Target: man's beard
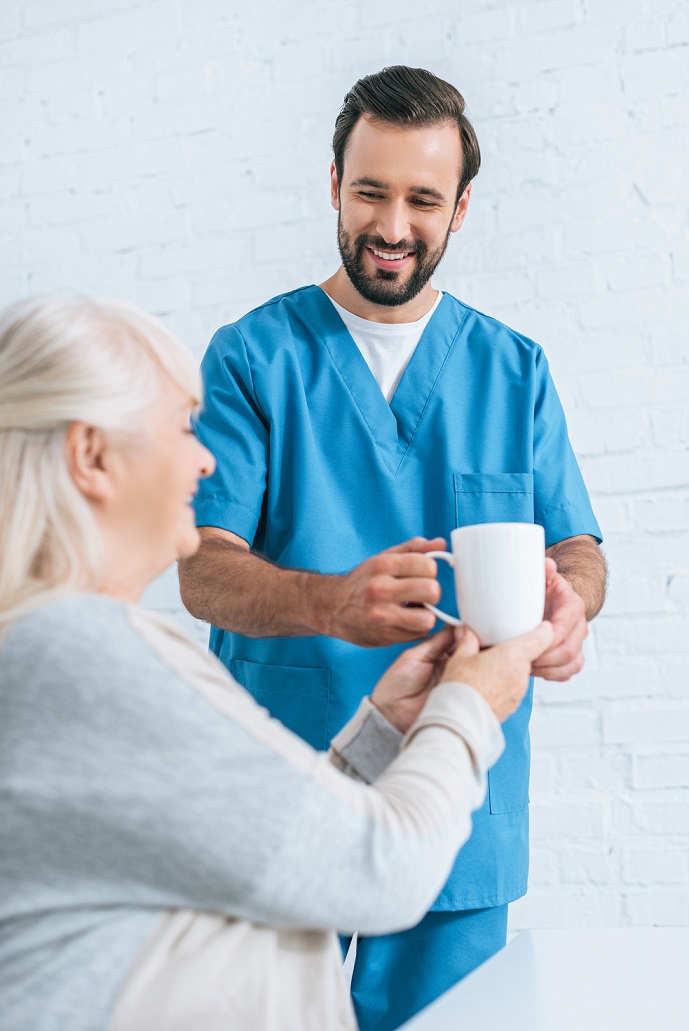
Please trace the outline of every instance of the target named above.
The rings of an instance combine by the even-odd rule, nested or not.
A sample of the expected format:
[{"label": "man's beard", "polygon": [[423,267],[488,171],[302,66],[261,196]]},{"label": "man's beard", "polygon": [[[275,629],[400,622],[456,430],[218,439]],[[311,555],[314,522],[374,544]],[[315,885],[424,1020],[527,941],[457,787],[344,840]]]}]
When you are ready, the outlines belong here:
[{"label": "man's beard", "polygon": [[[398,306],[406,303],[418,295],[430,279],[445,253],[450,235],[449,227],[443,245],[429,254],[427,245],[420,240],[403,241],[392,246],[381,238],[361,234],[352,245],[351,235],[342,227],[341,212],[338,212],[338,246],[344,270],[357,291],[363,298],[371,303],[383,306]],[[364,261],[364,251],[366,247],[387,251],[413,252],[416,256],[415,265],[408,279],[398,284],[399,273],[395,270],[377,269],[373,275],[367,273]]]}]

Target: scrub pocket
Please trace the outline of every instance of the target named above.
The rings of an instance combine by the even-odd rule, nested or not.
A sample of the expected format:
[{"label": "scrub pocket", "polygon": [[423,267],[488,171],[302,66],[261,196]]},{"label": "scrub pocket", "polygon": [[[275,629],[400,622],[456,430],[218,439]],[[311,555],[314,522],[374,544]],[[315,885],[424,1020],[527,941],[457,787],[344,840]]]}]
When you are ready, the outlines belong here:
[{"label": "scrub pocket", "polygon": [[[454,474],[455,508],[455,519],[457,527],[493,522],[519,522],[534,523],[533,473],[471,473]],[[503,725],[507,746],[504,754],[488,774],[488,788],[490,812],[494,814],[517,812],[528,807],[529,764],[530,766],[528,726],[532,703],[532,687],[517,711]]]},{"label": "scrub pocket", "polygon": [[457,527],[492,522],[534,522],[533,473],[459,473],[454,475],[455,509],[455,522]]},{"label": "scrub pocket", "polygon": [[240,659],[230,659],[228,667],[231,674],[254,698],[260,705],[268,709],[270,714],[296,733],[316,749],[323,751],[326,747],[327,720],[330,697],[330,669],[321,667],[301,667],[268,665]]}]

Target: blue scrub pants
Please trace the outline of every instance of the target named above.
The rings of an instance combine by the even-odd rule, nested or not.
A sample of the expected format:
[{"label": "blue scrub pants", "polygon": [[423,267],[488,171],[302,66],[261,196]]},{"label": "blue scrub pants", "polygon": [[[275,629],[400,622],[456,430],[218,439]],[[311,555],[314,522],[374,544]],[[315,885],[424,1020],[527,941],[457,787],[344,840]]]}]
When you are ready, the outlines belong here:
[{"label": "blue scrub pants", "polygon": [[354,1006],[361,1031],[393,1031],[506,945],[508,905],[495,908],[450,912],[431,912],[415,927],[403,932],[380,936],[359,938],[351,985]]}]

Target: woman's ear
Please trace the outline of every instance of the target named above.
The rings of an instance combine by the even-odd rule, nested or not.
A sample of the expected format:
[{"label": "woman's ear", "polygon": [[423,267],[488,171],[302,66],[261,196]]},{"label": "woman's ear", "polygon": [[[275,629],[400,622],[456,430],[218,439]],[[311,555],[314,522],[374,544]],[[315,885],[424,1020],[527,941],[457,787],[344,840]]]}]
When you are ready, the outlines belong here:
[{"label": "woman's ear", "polygon": [[109,460],[111,452],[105,435],[102,430],[83,422],[75,422],[68,429],[65,441],[66,460],[70,474],[79,491],[89,500],[96,503],[107,501],[112,495],[113,487]]}]

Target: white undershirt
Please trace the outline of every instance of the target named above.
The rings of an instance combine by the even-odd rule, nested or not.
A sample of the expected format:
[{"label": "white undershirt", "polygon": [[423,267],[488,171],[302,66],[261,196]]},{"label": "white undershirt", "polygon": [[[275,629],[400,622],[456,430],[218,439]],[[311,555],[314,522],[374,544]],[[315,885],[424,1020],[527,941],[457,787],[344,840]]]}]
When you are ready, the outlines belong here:
[{"label": "white undershirt", "polygon": [[330,297],[331,301],[361,352],[386,399],[389,403],[420,339],[428,323],[438,306],[443,296],[439,290],[438,296],[432,308],[420,319],[411,323],[395,324],[380,323],[361,318],[345,309]]}]

